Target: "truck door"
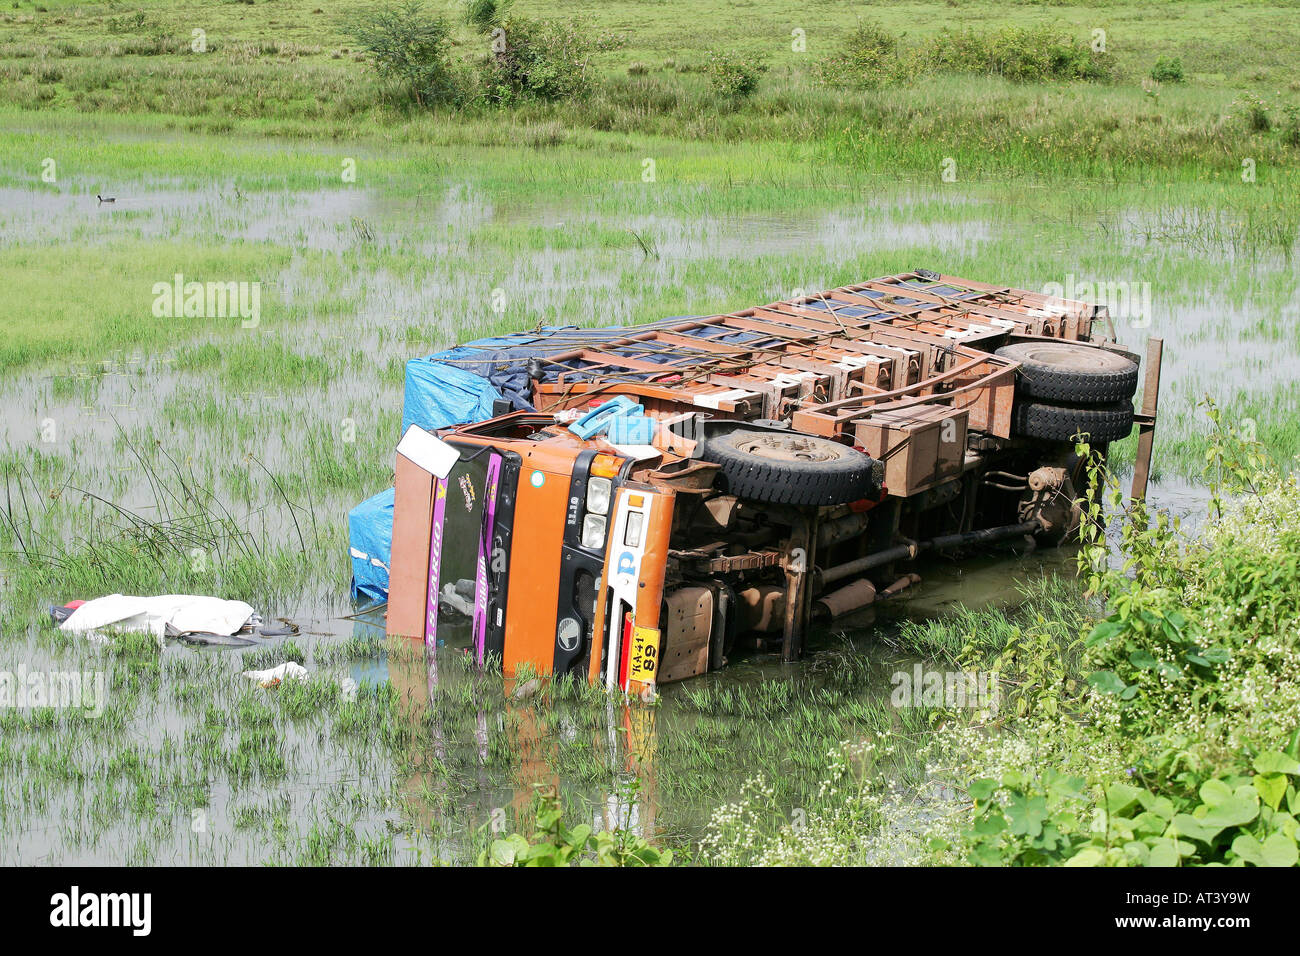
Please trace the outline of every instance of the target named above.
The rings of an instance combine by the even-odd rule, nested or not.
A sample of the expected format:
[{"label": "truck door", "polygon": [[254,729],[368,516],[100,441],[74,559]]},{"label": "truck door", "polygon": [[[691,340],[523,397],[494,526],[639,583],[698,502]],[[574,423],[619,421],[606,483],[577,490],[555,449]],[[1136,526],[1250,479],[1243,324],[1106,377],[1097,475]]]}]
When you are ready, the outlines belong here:
[{"label": "truck door", "polygon": [[426,613],[426,643],[433,647],[441,625],[445,639],[462,626],[447,619],[443,609],[452,606],[468,621],[469,640],[477,661],[482,664],[489,655],[501,656],[504,642],[504,628],[511,532],[520,456],[489,447],[451,442],[462,454],[445,479],[435,481]]}]

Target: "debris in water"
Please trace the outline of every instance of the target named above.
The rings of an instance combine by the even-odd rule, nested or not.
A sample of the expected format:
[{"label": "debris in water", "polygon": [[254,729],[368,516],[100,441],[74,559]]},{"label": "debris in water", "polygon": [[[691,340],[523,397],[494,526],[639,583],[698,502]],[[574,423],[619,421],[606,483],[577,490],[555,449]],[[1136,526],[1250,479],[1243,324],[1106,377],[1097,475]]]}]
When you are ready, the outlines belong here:
[{"label": "debris in water", "polygon": [[271,669],[242,672],[242,676],[258,682],[264,688],[271,688],[277,686],[285,679],[304,679],[309,675],[306,668],[294,661],[287,661]]},{"label": "debris in water", "polygon": [[541,687],[541,681],[537,678],[532,678],[517,686],[511,695],[512,700],[518,701],[527,699],[535,695]]}]

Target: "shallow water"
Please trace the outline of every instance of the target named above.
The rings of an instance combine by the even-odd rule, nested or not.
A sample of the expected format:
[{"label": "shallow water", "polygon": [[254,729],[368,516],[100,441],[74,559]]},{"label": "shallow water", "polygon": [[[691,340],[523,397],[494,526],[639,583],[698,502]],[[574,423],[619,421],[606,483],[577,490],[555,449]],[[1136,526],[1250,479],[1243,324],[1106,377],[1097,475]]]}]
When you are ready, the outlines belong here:
[{"label": "shallow water", "polygon": [[[209,694],[226,711],[244,694],[273,696],[244,686],[236,674],[256,652],[293,642],[314,676],[366,685],[392,684],[402,702],[400,712],[427,733],[404,754],[369,750],[361,761],[336,741],[327,718],[284,721],[279,744],[294,770],[287,779],[240,786],[213,776],[198,802],[157,795],[158,825],[147,839],[136,815],[99,829],[84,820],[84,790],[71,789],[43,805],[32,825],[15,832],[0,850],[0,861],[108,863],[124,859],[154,863],[293,862],[295,841],[307,840],[305,820],[339,818],[339,787],[352,795],[347,825],[359,839],[391,839],[396,859],[411,859],[419,847],[456,863],[472,855],[475,832],[527,817],[536,786],[559,786],[573,823],[585,819],[599,829],[622,825],[669,845],[685,846],[700,838],[715,806],[735,797],[744,781],[756,773],[782,774],[805,757],[763,738],[785,724],[784,710],[836,688],[852,662],[854,684],[848,696],[834,698],[888,711],[893,674],[936,665],[900,643],[899,622],[931,619],[961,608],[1014,607],[1023,599],[1019,586],[1045,574],[1069,574],[1075,562],[1072,549],[974,555],[962,561],[930,561],[920,566],[924,581],[903,598],[814,630],[805,657],[799,664],[782,663],[778,654],[738,650],[725,670],[663,687],[657,707],[618,701],[564,704],[538,696],[512,697],[519,684],[467,668],[468,627],[454,623],[444,628],[435,655],[402,640],[364,660],[313,664],[317,654],[353,637],[384,644],[382,608],[355,617],[297,617],[300,636],[267,640],[255,649],[196,648],[173,642],[163,650],[164,668],[189,660],[207,677],[192,677],[199,700],[176,701],[162,688],[138,709],[127,728],[132,748],[160,748],[191,733]],[[743,697],[769,697],[773,686],[790,688],[790,697],[764,722],[736,710]],[[68,668],[64,653],[51,654],[34,641],[26,657],[28,667]],[[283,824],[250,826],[240,821],[251,807],[282,808]],[[726,734],[727,746],[702,762],[692,739]],[[1200,506],[1196,489],[1178,489],[1174,508]],[[726,702],[701,708],[694,698],[714,692],[736,695]],[[413,816],[421,825],[422,838],[390,832]],[[197,803],[207,830],[197,834],[185,829]],[[391,792],[405,794],[405,812],[379,796]],[[890,717],[884,726],[905,741],[909,734]],[[840,729],[851,736],[862,725],[849,721]]]}]

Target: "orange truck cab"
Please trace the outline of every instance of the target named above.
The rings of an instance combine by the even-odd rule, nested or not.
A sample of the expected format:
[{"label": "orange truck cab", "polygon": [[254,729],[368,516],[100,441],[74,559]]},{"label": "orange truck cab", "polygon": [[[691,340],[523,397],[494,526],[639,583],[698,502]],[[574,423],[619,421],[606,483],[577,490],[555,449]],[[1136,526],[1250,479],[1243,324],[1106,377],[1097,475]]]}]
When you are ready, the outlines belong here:
[{"label": "orange truck cab", "polygon": [[388,633],[423,637],[431,646],[436,642],[439,617],[451,597],[472,621],[472,649],[479,661],[497,660],[511,677],[524,669],[538,675],[576,674],[634,694],[655,683],[660,643],[659,620],[674,492],[631,480],[632,460],[597,448],[556,427],[555,415],[521,412],[443,433],[437,440],[458,454],[442,477],[399,459],[393,567],[415,570],[405,581],[394,575],[388,618]]}]

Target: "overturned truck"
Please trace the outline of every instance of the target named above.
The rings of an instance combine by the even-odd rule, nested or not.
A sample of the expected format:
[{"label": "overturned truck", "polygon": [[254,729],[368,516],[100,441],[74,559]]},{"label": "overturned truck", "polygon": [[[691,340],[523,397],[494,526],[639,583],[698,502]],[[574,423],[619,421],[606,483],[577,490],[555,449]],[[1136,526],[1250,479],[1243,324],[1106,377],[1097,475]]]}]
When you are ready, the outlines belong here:
[{"label": "overturned truck", "polygon": [[556,329],[492,340],[442,353],[440,364],[486,381],[496,404],[487,418],[433,431],[411,423],[398,446],[387,617],[388,632],[436,642],[441,615],[464,614],[479,662],[499,661],[507,673],[576,674],[630,694],[720,668],[740,640],[798,659],[814,621],[846,615],[918,582],[908,563],[920,555],[1026,536],[1057,544],[1078,525],[1083,462],[1073,452],[1079,436],[1099,451],[1141,427],[1133,494],[1145,491],[1158,386],[1159,341],[1150,340],[1142,413],[1133,410],[1139,358],[1118,346],[1105,308],[919,270],[733,313],[603,330]]}]

